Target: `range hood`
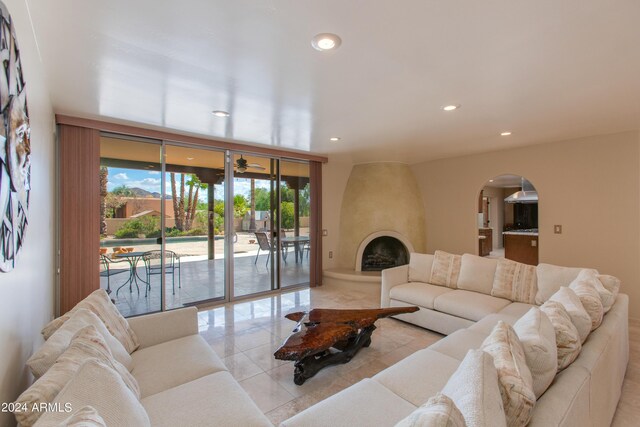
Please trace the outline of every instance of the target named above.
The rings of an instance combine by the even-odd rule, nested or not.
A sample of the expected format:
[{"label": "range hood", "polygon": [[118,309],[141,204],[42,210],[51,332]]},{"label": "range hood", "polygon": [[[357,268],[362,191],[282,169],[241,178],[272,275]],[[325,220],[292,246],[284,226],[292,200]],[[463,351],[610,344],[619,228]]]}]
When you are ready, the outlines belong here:
[{"label": "range hood", "polygon": [[538,196],[537,192],[534,187],[530,182],[523,178],[522,179],[521,184],[522,190],[516,192],[505,198],[504,201],[507,203],[538,203]]}]

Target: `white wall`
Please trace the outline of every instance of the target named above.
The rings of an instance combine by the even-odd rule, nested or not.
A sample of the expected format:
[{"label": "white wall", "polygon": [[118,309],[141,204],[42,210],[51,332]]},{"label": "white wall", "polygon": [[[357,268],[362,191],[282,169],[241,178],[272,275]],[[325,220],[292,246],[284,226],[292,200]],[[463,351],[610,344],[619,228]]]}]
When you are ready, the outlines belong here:
[{"label": "white wall", "polygon": [[[31,124],[31,157],[32,185],[29,220],[24,247],[18,260],[16,268],[10,273],[0,273],[0,402],[12,402],[28,385],[31,379],[24,362],[42,342],[39,332],[44,324],[52,318],[54,307],[54,254],[55,230],[54,117],[25,2],[20,0],[4,0],[14,22],[26,84],[28,105]],[[0,413],[0,425],[13,425],[15,421],[12,414]]]}]

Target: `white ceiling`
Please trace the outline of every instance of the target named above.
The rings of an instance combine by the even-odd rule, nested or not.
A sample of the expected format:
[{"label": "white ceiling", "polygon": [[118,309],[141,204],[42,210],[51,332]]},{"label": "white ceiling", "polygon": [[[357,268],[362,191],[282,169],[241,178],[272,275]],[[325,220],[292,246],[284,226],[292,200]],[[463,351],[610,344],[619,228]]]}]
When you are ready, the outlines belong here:
[{"label": "white ceiling", "polygon": [[[296,0],[109,0],[27,0],[56,112],[119,122],[132,122],[194,134],[322,154],[347,153],[355,161],[395,160],[413,163],[423,160],[639,128],[640,122],[640,0],[547,0],[525,1],[501,0],[474,1],[452,0],[326,0],[317,2]],[[343,44],[336,52],[320,53],[310,47],[311,38],[319,32],[333,32],[342,36]],[[232,112],[229,119],[214,118],[209,112],[220,109]],[[463,105],[458,111],[447,113],[439,108],[449,102]],[[513,131],[512,137],[499,137],[502,130]],[[342,137],[339,143],[328,142],[330,136]]]}]

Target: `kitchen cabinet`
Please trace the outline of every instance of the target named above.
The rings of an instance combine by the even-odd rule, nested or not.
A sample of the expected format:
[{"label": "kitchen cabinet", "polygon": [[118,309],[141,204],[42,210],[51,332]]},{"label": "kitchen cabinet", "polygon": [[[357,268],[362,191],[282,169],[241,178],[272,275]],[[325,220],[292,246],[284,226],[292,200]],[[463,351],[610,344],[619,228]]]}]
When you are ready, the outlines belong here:
[{"label": "kitchen cabinet", "polygon": [[493,228],[481,228],[478,231],[479,256],[488,256],[492,250],[492,238]]},{"label": "kitchen cabinet", "polygon": [[505,258],[530,265],[538,265],[538,233],[512,232],[504,232],[504,236]]}]

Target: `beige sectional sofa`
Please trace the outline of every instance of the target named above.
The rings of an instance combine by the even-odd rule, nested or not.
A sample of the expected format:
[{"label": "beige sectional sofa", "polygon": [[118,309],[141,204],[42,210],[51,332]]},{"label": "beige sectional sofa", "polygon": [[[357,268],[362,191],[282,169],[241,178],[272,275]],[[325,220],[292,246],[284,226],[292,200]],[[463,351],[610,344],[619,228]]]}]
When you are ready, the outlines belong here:
[{"label": "beige sectional sofa", "polygon": [[[478,349],[500,319],[512,325],[534,305],[491,296],[497,261],[466,254],[462,258],[456,289],[428,283],[434,255],[411,254],[411,264],[382,271],[381,306],[417,305],[421,308],[418,312],[396,316],[402,320],[449,335],[443,339],[384,370],[372,378],[364,380],[313,406],[282,423],[284,427],[305,426],[394,426],[443,388],[470,349]],[[568,367],[557,374],[551,385],[536,402],[529,426],[610,426],[619,398],[628,360],[628,296],[619,293],[614,304],[604,318],[601,325],[588,336],[577,359]],[[542,265],[537,268],[539,289],[535,289],[536,297],[551,295],[549,287],[567,286],[582,269],[577,269]]]}]

